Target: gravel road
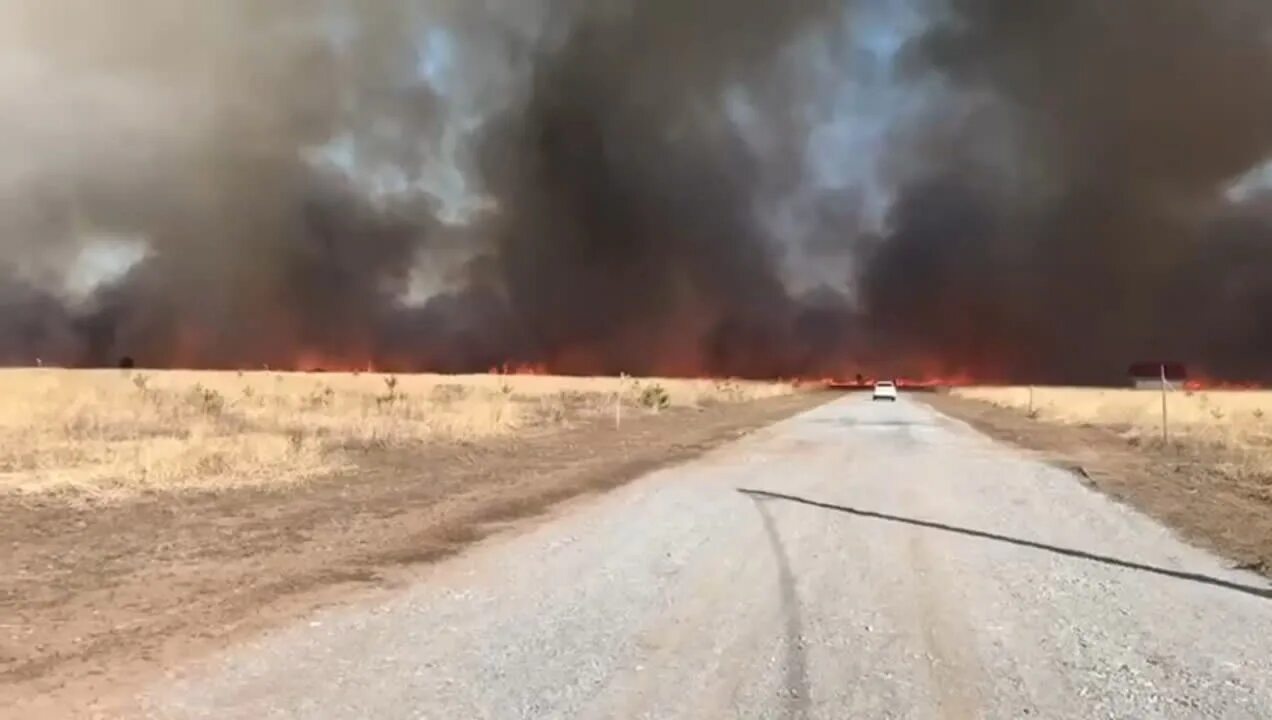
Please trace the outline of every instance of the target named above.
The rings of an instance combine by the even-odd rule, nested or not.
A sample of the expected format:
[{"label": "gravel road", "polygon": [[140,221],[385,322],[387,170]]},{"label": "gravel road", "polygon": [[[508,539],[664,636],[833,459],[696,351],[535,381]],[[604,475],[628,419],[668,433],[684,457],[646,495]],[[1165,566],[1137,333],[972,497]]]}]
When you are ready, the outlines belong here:
[{"label": "gravel road", "polygon": [[143,699],[144,715],[157,718],[985,718],[1272,718],[1272,593],[1267,582],[1179,541],[1155,522],[1088,489],[1069,474],[1029,459],[912,400],[880,405],[852,396],[767,429],[685,465],[664,470],[602,497],[575,503],[548,522],[496,539],[428,571],[418,584],[375,604],[329,610],[199,665],[153,688]]}]

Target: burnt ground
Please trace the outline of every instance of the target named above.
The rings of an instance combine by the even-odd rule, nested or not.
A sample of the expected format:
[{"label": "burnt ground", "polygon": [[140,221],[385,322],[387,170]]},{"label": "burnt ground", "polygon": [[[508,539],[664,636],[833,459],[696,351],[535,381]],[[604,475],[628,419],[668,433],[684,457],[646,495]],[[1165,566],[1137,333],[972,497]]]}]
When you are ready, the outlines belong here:
[{"label": "burnt ground", "polygon": [[412,569],[449,556],[513,523],[544,515],[561,501],[618,486],[660,466],[683,461],[761,427],[827,401],[834,396],[813,393],[696,410],[679,409],[626,420],[621,432],[605,419],[586,420],[563,430],[481,444],[432,446],[367,453],[357,473],[286,490],[155,496],[117,505],[86,506],[53,499],[0,496],[0,646],[0,707],[28,707],[25,716],[85,712],[181,662],[313,610],[413,581]]},{"label": "burnt ground", "polygon": [[1189,541],[1230,558],[1234,566],[1272,576],[1272,479],[1233,471],[1233,454],[1223,448],[1195,443],[1145,443],[1119,435],[1116,428],[1053,423],[1032,419],[1023,411],[944,394],[926,395],[925,400],[939,411],[965,421],[987,435],[1035,453],[1053,464],[1072,471],[1081,482],[1158,520]]}]

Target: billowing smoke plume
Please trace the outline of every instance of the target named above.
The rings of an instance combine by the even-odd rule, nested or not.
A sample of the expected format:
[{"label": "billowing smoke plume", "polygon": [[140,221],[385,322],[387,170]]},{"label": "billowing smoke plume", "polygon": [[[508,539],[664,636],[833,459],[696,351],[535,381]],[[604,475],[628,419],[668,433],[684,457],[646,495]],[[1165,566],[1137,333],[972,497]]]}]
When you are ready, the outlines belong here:
[{"label": "billowing smoke plume", "polygon": [[1190,360],[1227,375],[1272,377],[1272,217],[1254,198],[1233,198],[1233,185],[1272,155],[1272,8],[1259,0],[1200,3],[1184,0],[1131,0],[1120,2],[1017,3],[1010,0],[947,0],[946,15],[903,54],[911,80],[944,80],[948,96],[902,134],[892,152],[901,187],[891,212],[888,238],[872,258],[866,293],[868,308],[890,338],[956,365],[1055,380],[1097,381],[1114,376],[1133,358]]},{"label": "billowing smoke plume", "polygon": [[895,0],[880,24],[878,5],[834,0],[700,0],[313,1],[15,0],[0,9],[0,229],[0,362],[102,364],[130,354],[144,364],[210,366],[377,365],[399,369],[482,370],[504,362],[545,365],[561,372],[788,374],[956,372],[992,379],[1106,380],[1137,358],[1178,357],[1230,375],[1272,376],[1272,219],[1257,182],[1237,183],[1272,157],[1272,7],[1256,0],[1017,3],[1010,0]]},{"label": "billowing smoke plume", "polygon": [[[126,353],[157,364],[287,364],[309,354],[335,363],[367,359],[459,370],[503,361],[558,361],[573,369],[701,370],[707,353],[724,363],[727,336],[764,338],[785,308],[770,249],[751,208],[763,173],[723,116],[719,98],[731,83],[743,88],[767,73],[785,42],[837,13],[830,2],[763,3],[750,11],[726,2],[550,2],[483,8],[437,2],[203,2],[199,0],[25,0],[6,6],[5,92],[15,108],[0,136],[7,142],[5,256],[19,314],[38,314],[2,339],[14,359],[36,355],[99,363]],[[121,277],[66,308],[50,300],[66,293],[66,272],[91,244],[142,244],[148,255]],[[448,162],[490,200],[465,226],[444,222],[435,168]],[[434,27],[446,28],[449,48],[432,47]],[[429,74],[450,71],[445,99]],[[432,302],[405,303],[413,290]]]},{"label": "billowing smoke plume", "polygon": [[[21,337],[1,338],[10,358],[43,354],[64,362],[102,363],[126,353],[158,364],[286,363],[305,347],[363,354],[376,340],[373,325],[395,285],[403,283],[418,245],[431,231],[428,208],[402,220],[372,208],[339,177],[321,171],[306,158],[340,134],[380,120],[403,124],[417,153],[434,135],[435,101],[421,85],[394,87],[393,63],[410,62],[409,26],[388,4],[363,18],[342,46],[321,3],[176,0],[21,0],[4,5],[0,25],[9,35],[0,52],[0,88],[7,109],[0,119],[0,182],[7,207],[1,216],[6,282],[64,296],[72,311],[45,314]],[[75,270],[96,255],[117,259],[130,253],[145,257],[133,266],[79,269],[98,280],[127,273],[84,296],[75,292]],[[61,319],[72,314],[79,345],[68,350]],[[50,302],[27,299],[25,304],[47,309]]]}]

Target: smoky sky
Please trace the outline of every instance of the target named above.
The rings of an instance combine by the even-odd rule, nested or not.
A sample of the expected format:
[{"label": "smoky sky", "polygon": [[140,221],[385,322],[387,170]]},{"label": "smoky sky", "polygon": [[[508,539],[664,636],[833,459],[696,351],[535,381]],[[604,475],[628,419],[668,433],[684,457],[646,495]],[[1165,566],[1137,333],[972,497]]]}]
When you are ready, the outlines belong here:
[{"label": "smoky sky", "polygon": [[1272,214],[1266,192],[1233,190],[1272,156],[1272,7],[1256,0],[1021,3],[1008,0],[755,0],[457,1],[15,0],[0,10],[0,362],[100,365],[128,354],[147,366],[233,367],[373,364],[399,370],[479,371],[505,363],[543,364],[560,372],[748,375],[955,373],[985,380],[1110,381],[1136,360],[1178,358],[1219,376],[1272,379]]},{"label": "smoky sky", "polygon": [[[1261,79],[1272,67],[1272,7],[1260,2],[1086,2],[1027,4],[986,0],[953,0],[946,5],[950,18],[913,41],[904,60],[914,77],[937,77],[974,104],[960,124],[944,124],[939,116],[913,131],[922,139],[922,161],[901,153],[905,179],[892,210],[891,241],[880,247],[874,261],[889,269],[872,281],[870,307],[896,324],[909,342],[930,343],[932,326],[960,331],[936,342],[975,367],[994,357],[1008,371],[1083,381],[1100,380],[1130,357],[1184,359],[1227,375],[1269,375],[1268,331],[1272,307],[1250,274],[1268,275],[1272,236],[1254,201],[1242,205],[1224,199],[1234,180],[1272,156],[1272,86]],[[912,296],[898,286],[914,265],[927,292]]]}]

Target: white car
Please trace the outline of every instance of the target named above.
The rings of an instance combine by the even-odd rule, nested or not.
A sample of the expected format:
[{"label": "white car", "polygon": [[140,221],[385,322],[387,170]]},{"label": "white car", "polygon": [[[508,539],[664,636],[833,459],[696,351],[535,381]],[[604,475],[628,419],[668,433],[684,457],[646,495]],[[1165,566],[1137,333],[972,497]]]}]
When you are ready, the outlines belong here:
[{"label": "white car", "polygon": [[893,402],[897,401],[898,397],[898,391],[894,382],[888,381],[881,381],[874,384],[872,400],[875,401],[885,400]]}]

